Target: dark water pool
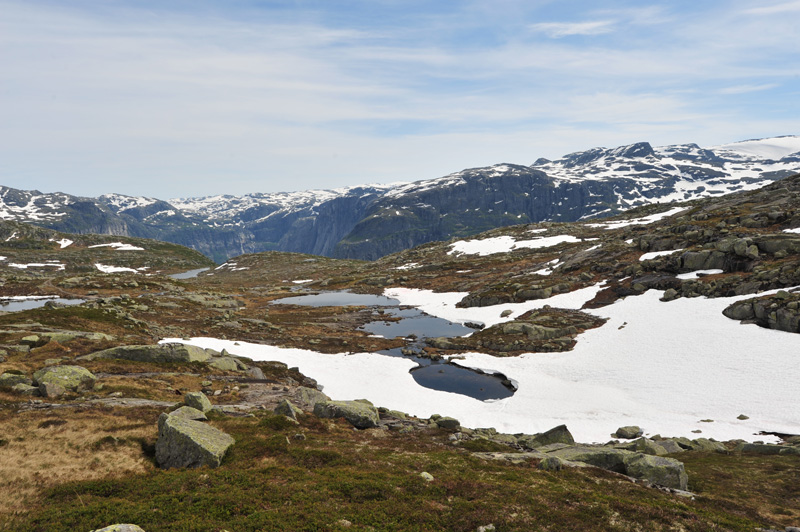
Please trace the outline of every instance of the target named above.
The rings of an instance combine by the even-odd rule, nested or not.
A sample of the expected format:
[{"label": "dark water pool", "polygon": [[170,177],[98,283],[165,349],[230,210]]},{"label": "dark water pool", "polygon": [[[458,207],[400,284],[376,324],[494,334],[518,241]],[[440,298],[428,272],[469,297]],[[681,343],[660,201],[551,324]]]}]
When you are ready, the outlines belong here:
[{"label": "dark water pool", "polygon": [[[409,345],[420,352],[426,338],[464,336],[475,331],[460,324],[428,315],[415,308],[400,308],[398,300],[380,296],[347,292],[342,291],[296,296],[273,301],[274,304],[288,304],[319,307],[324,306],[361,306],[374,307],[383,311],[383,316],[393,321],[373,321],[362,327],[364,331],[387,338],[403,337],[410,338]],[[489,374],[456,365],[445,360],[435,360],[425,357],[403,355],[400,348],[376,352],[386,356],[410,358],[419,365],[410,370],[412,376],[419,385],[432,389],[465,395],[480,400],[498,399],[510,397],[516,390],[502,374]]]}]

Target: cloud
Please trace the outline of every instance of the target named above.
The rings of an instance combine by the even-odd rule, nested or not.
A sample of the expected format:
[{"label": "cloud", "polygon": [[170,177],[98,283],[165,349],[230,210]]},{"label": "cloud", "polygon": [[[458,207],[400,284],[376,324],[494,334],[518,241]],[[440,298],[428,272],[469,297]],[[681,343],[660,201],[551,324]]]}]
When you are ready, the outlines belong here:
[{"label": "cloud", "polygon": [[741,85],[723,88],[718,91],[721,94],[733,95],[738,94],[745,94],[754,92],[758,92],[775,88],[780,84],[772,83],[767,84],[755,85]]},{"label": "cloud", "polygon": [[534,24],[529,27],[534,31],[544,33],[552,38],[560,38],[575,35],[598,35],[612,32],[615,22],[610,20],[569,23],[561,23],[555,22]]},{"label": "cloud", "polygon": [[800,11],[800,1],[794,1],[754,8],[744,10],[744,13],[756,15],[768,15]]}]

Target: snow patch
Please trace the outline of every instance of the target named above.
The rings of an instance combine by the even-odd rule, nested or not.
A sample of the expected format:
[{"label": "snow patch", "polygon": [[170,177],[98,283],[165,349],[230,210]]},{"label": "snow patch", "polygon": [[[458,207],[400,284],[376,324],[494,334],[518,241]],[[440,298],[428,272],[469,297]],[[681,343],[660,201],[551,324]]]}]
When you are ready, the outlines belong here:
[{"label": "snow patch", "polygon": [[644,261],[653,259],[658,257],[670,255],[683,251],[682,249],[680,250],[673,250],[661,251],[649,252],[645,253],[640,256],[639,261]]},{"label": "snow patch", "polygon": [[118,251],[129,251],[144,250],[144,248],[135,246],[130,244],[126,244],[119,242],[102,244],[87,246],[90,248],[96,248],[109,247],[113,248]]},{"label": "snow patch", "polygon": [[457,253],[462,254],[484,256],[499,253],[509,252],[515,249],[521,249],[526,248],[533,249],[550,247],[565,243],[572,243],[581,242],[581,239],[570,235],[557,235],[559,236],[544,237],[528,240],[517,241],[511,236],[503,236],[484,239],[479,240],[457,241],[451,244],[451,250],[447,252],[450,255]]}]

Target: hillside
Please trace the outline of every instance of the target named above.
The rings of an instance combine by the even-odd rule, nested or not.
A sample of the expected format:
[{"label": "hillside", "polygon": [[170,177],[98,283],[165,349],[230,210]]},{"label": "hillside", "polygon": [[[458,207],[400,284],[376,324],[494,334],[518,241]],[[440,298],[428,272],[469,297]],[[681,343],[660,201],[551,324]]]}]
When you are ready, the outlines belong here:
[{"label": "hillside", "polygon": [[[670,205],[645,205],[612,219],[524,224],[424,245],[369,262],[272,251],[240,256],[185,280],[167,274],[209,266],[198,252],[151,240],[91,235],[72,236],[16,222],[0,223],[0,296],[9,302],[59,295],[37,307],[0,314],[0,531],[90,530],[121,522],[137,523],[145,530],[262,530],[266,529],[385,530],[747,530],[800,525],[798,402],[791,393],[800,376],[795,361],[800,315],[800,174],[757,189]],[[198,390],[212,400],[203,425],[230,434],[234,443],[218,467],[160,469],[163,446],[159,427]],[[73,388],[44,381],[47,372],[77,366],[92,373]],[[330,417],[336,401],[347,401],[365,417]]]},{"label": "hillside", "polygon": [[62,193],[51,194],[0,187],[0,219],[33,223],[69,233],[100,233],[160,239],[196,249],[219,263],[242,254],[274,250],[370,260],[432,241],[469,236],[497,227],[546,221],[567,222],[612,215],[637,206],[715,196],[741,190],[750,190],[800,171],[800,137],[788,136],[703,148],[694,144],[654,147],[645,142],[610,149],[596,148],[570,154],[556,160],[537,159],[532,165],[502,164],[465,170],[439,178],[394,185],[367,185],[330,190],[162,200],[109,194],[94,198],[81,198]]}]

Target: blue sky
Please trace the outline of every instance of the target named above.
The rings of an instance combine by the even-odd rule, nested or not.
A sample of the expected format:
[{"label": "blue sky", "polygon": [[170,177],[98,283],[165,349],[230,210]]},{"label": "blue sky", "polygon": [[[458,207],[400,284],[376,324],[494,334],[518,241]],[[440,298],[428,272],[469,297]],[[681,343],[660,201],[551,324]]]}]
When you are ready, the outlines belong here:
[{"label": "blue sky", "polygon": [[597,146],[611,147],[641,141],[659,145],[695,142],[705,147],[744,139],[800,133],[800,1],[676,1],[649,3],[616,1],[458,0],[272,1],[228,0],[147,1],[79,0],[63,2],[0,0],[0,185],[92,196],[110,192],[163,198],[299,190],[433,178],[466,168],[505,162],[523,164]]}]

